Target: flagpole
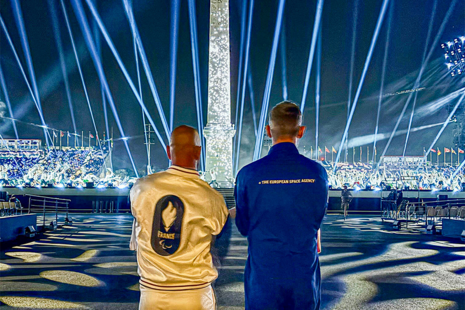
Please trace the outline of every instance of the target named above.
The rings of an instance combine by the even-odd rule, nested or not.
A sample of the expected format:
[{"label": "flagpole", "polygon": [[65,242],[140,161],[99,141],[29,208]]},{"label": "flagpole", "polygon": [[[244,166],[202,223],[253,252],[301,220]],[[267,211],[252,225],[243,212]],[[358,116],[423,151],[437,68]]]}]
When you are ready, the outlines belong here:
[{"label": "flagpole", "polygon": [[331,152],[332,157],[331,160],[332,158],[332,163],[334,163],[334,158],[333,157],[334,153],[333,150],[333,146]]},{"label": "flagpole", "polygon": [[453,166],[453,153],[452,152],[453,148],[451,148],[451,166]]},{"label": "flagpole", "polygon": [[67,131],[67,146],[69,149],[69,131]]},{"label": "flagpole", "polygon": [[353,147],[353,165],[355,162],[355,147]]},{"label": "flagpole", "polygon": [[325,162],[327,158],[327,154],[326,149],[327,149],[325,145],[325,151],[324,149],[325,155],[324,159],[325,157]]},{"label": "flagpole", "polygon": [[81,143],[81,148],[84,149],[84,137],[83,133],[84,133],[82,130]]},{"label": "flagpole", "polygon": [[369,162],[369,146],[367,146],[367,165]]},{"label": "flagpole", "polygon": [[91,146],[91,133],[89,130],[89,150]]},{"label": "flagpole", "polygon": [[313,148],[311,145],[310,159],[313,159]]},{"label": "flagpole", "polygon": [[460,165],[459,160],[460,154],[459,149],[458,147],[457,154],[458,155],[457,162],[458,167]]},{"label": "flagpole", "polygon": [[362,146],[360,146],[360,163],[362,163]]},{"label": "flagpole", "polygon": [[62,150],[62,132],[60,129],[60,150]]},{"label": "flagpole", "polygon": [[446,156],[445,147],[444,150],[444,168],[446,165]]}]

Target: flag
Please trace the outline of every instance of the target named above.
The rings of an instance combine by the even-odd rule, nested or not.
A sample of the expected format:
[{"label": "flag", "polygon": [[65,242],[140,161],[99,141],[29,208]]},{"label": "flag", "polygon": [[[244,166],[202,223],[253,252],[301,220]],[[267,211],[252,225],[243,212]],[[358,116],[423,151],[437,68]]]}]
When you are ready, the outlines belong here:
[{"label": "flag", "polygon": [[318,147],[318,152],[321,153],[322,153],[322,151],[320,147]]},{"label": "flag", "polygon": [[325,146],[325,151],[326,153],[330,153],[329,149]]},{"label": "flag", "polygon": [[432,148],[430,151],[436,153],[437,151],[436,150]]},{"label": "flag", "polygon": [[465,152],[465,151],[459,148],[458,149],[458,153],[460,154],[464,154]]},{"label": "flag", "polygon": [[452,151],[448,148],[444,148],[444,152],[446,153],[450,153]]},{"label": "flag", "polygon": [[332,151],[333,153],[337,153],[336,149],[333,147],[332,146]]},{"label": "flag", "polygon": [[89,132],[89,137],[92,138],[94,138],[94,136],[90,133]]},{"label": "flag", "polygon": [[439,149],[438,147],[437,151],[437,155],[440,156],[442,154],[440,150]]},{"label": "flag", "polygon": [[451,152],[454,154],[457,154],[453,148],[451,148]]},{"label": "flag", "polygon": [[64,132],[62,131],[60,131],[60,137],[63,137],[64,136]]}]

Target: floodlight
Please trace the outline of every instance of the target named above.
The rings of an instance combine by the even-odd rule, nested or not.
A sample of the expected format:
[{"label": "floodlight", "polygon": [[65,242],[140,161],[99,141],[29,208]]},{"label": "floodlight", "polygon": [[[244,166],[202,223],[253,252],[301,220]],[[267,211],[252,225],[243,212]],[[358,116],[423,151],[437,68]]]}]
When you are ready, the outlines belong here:
[{"label": "floodlight", "polygon": [[121,184],[117,186],[119,189],[124,189],[128,188],[128,184],[126,183],[122,184]]},{"label": "floodlight", "polygon": [[101,183],[102,184],[98,184],[97,187],[98,188],[105,188],[106,186],[105,185]]},{"label": "floodlight", "polygon": [[60,183],[59,183],[54,186],[57,188],[64,188],[64,184]]}]

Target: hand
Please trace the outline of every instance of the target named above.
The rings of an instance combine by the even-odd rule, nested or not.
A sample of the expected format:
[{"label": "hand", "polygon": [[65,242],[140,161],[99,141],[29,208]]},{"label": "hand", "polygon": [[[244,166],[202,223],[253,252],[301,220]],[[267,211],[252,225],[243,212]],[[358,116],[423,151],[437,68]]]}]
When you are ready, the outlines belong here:
[{"label": "hand", "polygon": [[229,209],[229,214],[232,219],[235,219],[236,215],[236,209],[235,207],[231,209]]}]

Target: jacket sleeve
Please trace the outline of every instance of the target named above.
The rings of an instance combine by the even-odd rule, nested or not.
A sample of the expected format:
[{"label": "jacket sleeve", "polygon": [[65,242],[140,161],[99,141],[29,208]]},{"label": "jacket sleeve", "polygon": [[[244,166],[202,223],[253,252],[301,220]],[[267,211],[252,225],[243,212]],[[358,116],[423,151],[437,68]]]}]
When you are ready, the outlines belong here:
[{"label": "jacket sleeve", "polygon": [[249,214],[247,196],[246,185],[243,178],[239,172],[237,177],[235,186],[234,190],[234,194],[236,203],[236,225],[239,231],[243,236],[247,236],[248,234],[250,222],[249,219]]}]

